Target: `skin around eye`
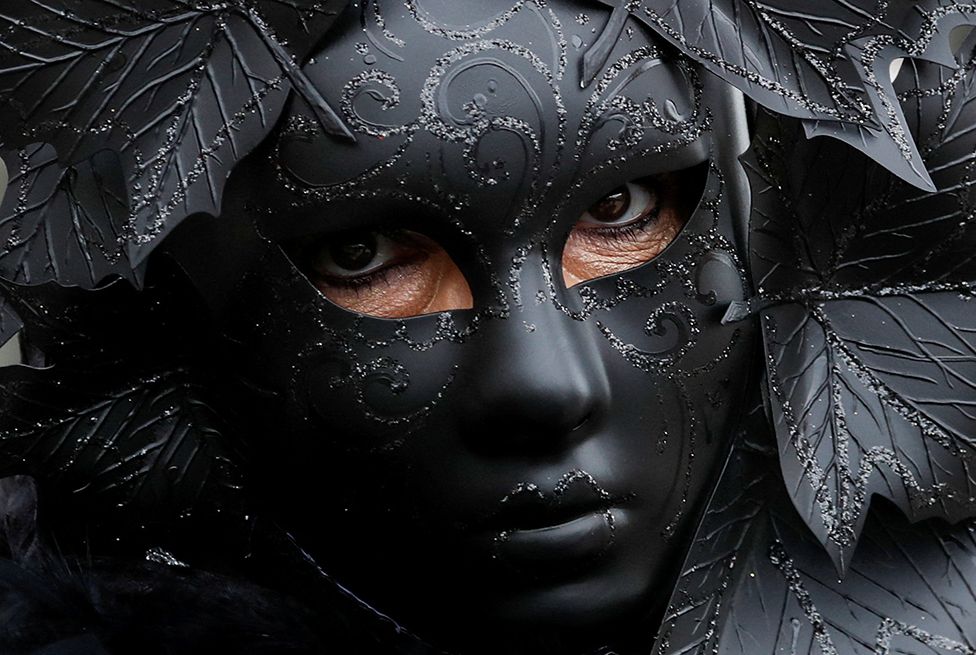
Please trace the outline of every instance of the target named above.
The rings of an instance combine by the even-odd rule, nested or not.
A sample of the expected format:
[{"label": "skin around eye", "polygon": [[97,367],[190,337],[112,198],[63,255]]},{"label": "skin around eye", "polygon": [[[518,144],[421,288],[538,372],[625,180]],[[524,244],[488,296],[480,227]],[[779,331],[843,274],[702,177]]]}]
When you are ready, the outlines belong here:
[{"label": "skin around eye", "polygon": [[591,206],[574,226],[568,238],[563,252],[562,265],[564,282],[568,288],[599,277],[623,272],[637,267],[655,258],[677,237],[690,215],[688,203],[681,197],[682,181],[678,174],[668,173],[626,183],[608,193]]},{"label": "skin around eye", "polygon": [[299,268],[319,291],[336,305],[355,312],[381,318],[402,318],[457,309],[464,309],[473,307],[472,294],[464,276],[445,250],[430,238],[412,231],[353,230],[306,240],[293,248],[293,256]]},{"label": "skin around eye", "polygon": [[[472,292],[463,274],[443,248],[429,237],[409,230],[378,230],[358,229],[306,239],[292,246],[289,251],[299,268],[319,291],[334,304],[356,313],[383,318],[402,318],[473,307]],[[668,173],[625,183],[604,195],[583,214],[574,226],[567,240],[562,259],[563,278],[567,288],[600,277],[633,269],[655,258],[677,237],[690,215],[692,206],[686,192],[693,185],[679,173]]]}]

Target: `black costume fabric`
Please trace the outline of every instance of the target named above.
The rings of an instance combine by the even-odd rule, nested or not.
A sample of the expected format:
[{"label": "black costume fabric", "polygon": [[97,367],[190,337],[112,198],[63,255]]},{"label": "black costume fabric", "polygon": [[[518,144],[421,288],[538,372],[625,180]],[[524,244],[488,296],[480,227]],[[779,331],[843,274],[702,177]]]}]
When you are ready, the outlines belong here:
[{"label": "black costume fabric", "polygon": [[[0,572],[0,653],[474,653],[483,651],[578,653],[976,653],[976,497],[972,470],[976,365],[973,299],[974,6],[948,0],[815,2],[514,1],[497,3],[373,0],[358,3],[269,0],[31,1],[0,10],[0,140],[11,183],[0,209],[2,338],[22,331],[25,364],[1,371],[0,526],[7,551]],[[310,284],[295,248],[329,215],[356,227],[432,230],[471,285],[473,307],[396,320],[360,315],[329,301]],[[668,173],[696,193],[681,235],[650,263],[568,288],[559,275],[561,250],[574,221],[605,188]],[[609,570],[589,596],[608,599],[630,579],[656,585],[656,601],[619,610],[630,626],[586,638],[491,634],[510,577],[544,578],[563,556],[598,561]],[[536,509],[579,502],[592,512],[587,552],[569,556],[491,514],[500,496]],[[511,462],[526,442],[553,462],[542,483]],[[564,607],[568,625],[600,613],[577,595],[524,604]],[[493,563],[471,577],[458,576],[485,549]]]}]

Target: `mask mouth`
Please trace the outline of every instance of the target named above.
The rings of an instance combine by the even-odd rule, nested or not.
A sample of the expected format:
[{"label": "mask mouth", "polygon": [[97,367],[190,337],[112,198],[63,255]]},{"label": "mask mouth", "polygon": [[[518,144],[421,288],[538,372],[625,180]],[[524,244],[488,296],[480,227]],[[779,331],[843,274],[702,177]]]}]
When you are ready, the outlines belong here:
[{"label": "mask mouth", "polygon": [[461,527],[468,532],[501,534],[518,532],[543,531],[566,525],[587,516],[606,513],[612,508],[624,504],[633,498],[633,494],[614,496],[600,485],[593,476],[578,468],[564,473],[548,492],[535,483],[521,482],[499,500],[497,504],[482,518]]},{"label": "mask mouth", "polygon": [[615,497],[600,485],[592,475],[577,469],[565,473],[549,492],[545,492],[533,483],[521,483],[499,501],[499,508],[494,511],[484,526],[492,537],[492,556],[519,574],[533,580],[543,581],[579,575],[589,569],[612,548],[615,536],[615,515],[623,511],[620,507],[630,497]]}]

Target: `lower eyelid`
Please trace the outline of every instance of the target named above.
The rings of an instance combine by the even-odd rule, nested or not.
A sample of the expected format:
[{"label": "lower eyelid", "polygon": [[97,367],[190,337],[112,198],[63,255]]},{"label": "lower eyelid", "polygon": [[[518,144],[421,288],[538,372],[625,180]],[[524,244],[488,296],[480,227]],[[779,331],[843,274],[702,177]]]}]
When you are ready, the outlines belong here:
[{"label": "lower eyelid", "polygon": [[398,269],[417,268],[429,258],[429,254],[425,253],[387,264],[371,272],[347,277],[339,276],[320,276],[320,280],[335,286],[352,288],[357,287],[364,287],[383,282],[389,282],[389,276]]},{"label": "lower eyelid", "polygon": [[631,224],[618,227],[587,227],[573,230],[573,237],[589,241],[598,242],[605,244],[613,244],[623,242],[639,243],[646,237],[653,236],[646,228],[660,224],[665,216],[661,213],[651,215]]}]

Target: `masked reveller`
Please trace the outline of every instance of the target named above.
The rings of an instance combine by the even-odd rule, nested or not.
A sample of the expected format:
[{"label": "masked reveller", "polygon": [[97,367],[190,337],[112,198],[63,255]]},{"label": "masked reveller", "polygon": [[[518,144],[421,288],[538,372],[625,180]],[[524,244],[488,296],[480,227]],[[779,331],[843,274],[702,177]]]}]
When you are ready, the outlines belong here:
[{"label": "masked reveller", "polygon": [[459,653],[976,652],[976,546],[970,533],[976,325],[971,317],[972,251],[972,10],[945,2],[814,7],[697,3],[372,1],[359,3],[161,3],[151,8],[77,0],[12,9],[0,38],[8,185],[0,226],[5,334],[20,330],[25,365],[3,372],[2,460],[4,652]]}]

